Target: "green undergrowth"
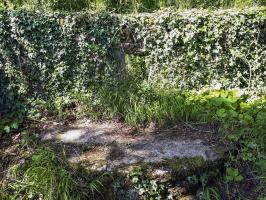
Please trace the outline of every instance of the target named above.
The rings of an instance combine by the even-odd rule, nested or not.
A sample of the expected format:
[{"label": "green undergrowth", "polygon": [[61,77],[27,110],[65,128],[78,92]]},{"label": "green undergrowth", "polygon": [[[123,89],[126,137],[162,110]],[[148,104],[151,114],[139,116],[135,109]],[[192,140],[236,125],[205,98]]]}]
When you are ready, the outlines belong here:
[{"label": "green undergrowth", "polygon": [[[105,87],[95,87],[98,88],[83,94],[77,91],[66,97],[58,97],[48,102],[41,102],[36,108],[43,113],[47,112],[51,115],[55,115],[64,120],[74,116],[79,117],[84,116],[97,119],[116,118],[123,120],[133,126],[147,126],[152,122],[158,127],[168,127],[180,122],[203,122],[217,124],[220,128],[219,130],[227,139],[240,146],[238,156],[242,161],[255,163],[265,171],[266,133],[266,97],[263,96],[252,99],[247,95],[241,95],[236,91],[215,90],[211,91],[193,92],[186,92],[174,89],[156,89],[132,83],[124,83],[120,85]],[[40,117],[41,113],[36,112],[35,108],[29,112],[32,118]]]},{"label": "green undergrowth", "polygon": [[[219,132],[236,147],[230,154],[230,160],[225,165],[226,170],[224,177],[220,177],[223,182],[230,184],[244,181],[244,177],[238,169],[239,163],[243,163],[254,166],[259,172],[260,181],[264,182],[266,174],[266,99],[264,95],[253,99],[249,96],[236,91],[218,90],[196,92],[188,91],[182,91],[175,89],[159,89],[153,88],[134,82],[129,82],[110,86],[96,86],[85,94],[75,90],[67,96],[61,96],[52,98],[48,101],[38,100],[28,100],[27,117],[28,120],[40,122],[48,118],[57,116],[58,119],[65,120],[74,118],[87,117],[97,119],[110,119],[117,118],[124,121],[133,126],[149,126],[150,123],[156,124],[157,127],[170,127],[178,122],[201,122],[214,124],[220,127]],[[43,151],[37,148],[35,155],[21,167],[17,168],[16,174],[20,174],[17,180],[9,185],[8,187],[19,193],[13,193],[18,196],[23,190],[25,195],[31,195],[42,194],[44,190],[49,192],[44,195],[51,195],[43,199],[55,199],[61,195],[65,195],[69,198],[72,198],[73,191],[77,191],[77,184],[74,180],[72,174],[64,168],[56,156],[49,151]],[[217,190],[205,188],[205,192],[212,194]],[[9,130],[5,127],[3,132],[8,133],[12,128],[12,122]],[[43,174],[49,178],[41,178]],[[13,128],[19,128],[15,124]],[[43,170],[48,167],[51,170]],[[59,194],[57,191],[65,191]],[[48,188],[57,188],[56,190]],[[39,183],[35,185],[31,183]],[[44,168],[41,166],[48,166]]]},{"label": "green undergrowth", "polygon": [[67,161],[63,151],[54,150],[53,148],[38,143],[34,138],[34,134],[27,133],[27,137],[23,136],[21,142],[17,146],[20,151],[20,161],[9,167],[6,174],[0,183],[0,200],[13,200],[17,199],[24,200],[42,199],[47,200],[60,200],[58,199],[68,200],[99,199],[104,191],[104,183],[111,177],[107,174],[97,175],[89,171],[84,170],[81,166],[71,166]]},{"label": "green undergrowth", "polygon": [[210,90],[198,92],[187,91],[183,91],[176,89],[158,89],[142,84],[136,84],[128,82],[122,84],[107,86],[95,86],[95,88],[84,93],[77,91],[73,91],[70,95],[57,97],[53,98],[48,101],[36,100],[31,103],[31,108],[29,112],[32,118],[37,118],[43,116],[42,114],[46,112],[57,116],[62,119],[66,119],[72,115],[76,115],[76,117],[85,116],[92,118],[119,118],[124,120],[129,124],[134,126],[141,125],[146,125],[152,122],[159,126],[170,125],[179,121],[191,121],[214,122],[220,122],[224,124],[226,128],[230,128],[229,121],[236,123],[238,122],[242,125],[248,125],[261,124],[265,117],[265,96],[263,95],[253,100],[247,95],[242,95],[238,92],[233,90]]}]

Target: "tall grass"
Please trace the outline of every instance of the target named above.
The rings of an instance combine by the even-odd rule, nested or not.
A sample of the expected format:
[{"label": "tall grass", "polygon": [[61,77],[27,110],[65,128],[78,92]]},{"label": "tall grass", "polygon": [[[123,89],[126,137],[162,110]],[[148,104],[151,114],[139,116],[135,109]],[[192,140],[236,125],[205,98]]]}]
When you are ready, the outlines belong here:
[{"label": "tall grass", "polygon": [[145,82],[139,83],[134,80],[133,81],[125,82],[114,85],[99,85],[87,92],[83,93],[79,91],[74,91],[67,97],[58,97],[55,99],[45,103],[43,110],[50,110],[61,117],[67,117],[68,114],[72,115],[73,105],[74,105],[77,116],[87,116],[91,118],[117,118],[125,120],[129,124],[134,126],[141,125],[147,125],[150,123],[155,123],[159,126],[169,125],[177,122],[178,121],[202,121],[209,122],[214,121],[217,110],[221,108],[230,108],[236,106],[234,103],[237,99],[234,92],[214,91],[201,93],[188,91],[181,91],[177,89],[161,89],[152,87],[145,84]]},{"label": "tall grass", "polygon": [[3,0],[0,3],[0,7],[6,7],[17,8],[21,7],[25,8],[36,9],[60,10],[67,11],[78,11],[86,9],[101,10],[103,9],[110,10],[121,13],[138,12],[143,12],[141,11],[149,12],[160,9],[166,7],[172,6],[180,9],[197,8],[220,8],[235,7],[258,6],[266,6],[266,0],[23,0]]},{"label": "tall grass", "polygon": [[101,180],[102,177],[96,178],[90,180],[90,177],[72,169],[64,159],[65,157],[55,154],[53,150],[47,147],[40,147],[36,149],[34,154],[24,164],[16,165],[9,169],[9,173],[2,185],[2,189],[0,188],[1,199],[7,200],[24,199],[62,200],[70,200],[93,199],[96,193],[100,193],[103,187]]}]

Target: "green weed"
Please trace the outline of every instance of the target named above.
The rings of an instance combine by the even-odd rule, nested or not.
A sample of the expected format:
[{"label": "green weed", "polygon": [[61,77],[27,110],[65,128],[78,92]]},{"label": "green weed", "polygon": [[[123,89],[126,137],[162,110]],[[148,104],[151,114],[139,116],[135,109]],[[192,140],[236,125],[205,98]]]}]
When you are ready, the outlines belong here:
[{"label": "green weed", "polygon": [[6,179],[2,185],[1,193],[5,196],[7,200],[18,199],[34,199],[55,200],[59,199],[70,200],[88,199],[93,198],[96,194],[100,194],[104,186],[101,182],[102,177],[91,180],[77,174],[78,172],[73,170],[64,159],[64,156],[57,156],[53,151],[53,150],[47,147],[40,147],[35,150],[35,152],[28,161],[22,164],[16,165],[11,168]]}]

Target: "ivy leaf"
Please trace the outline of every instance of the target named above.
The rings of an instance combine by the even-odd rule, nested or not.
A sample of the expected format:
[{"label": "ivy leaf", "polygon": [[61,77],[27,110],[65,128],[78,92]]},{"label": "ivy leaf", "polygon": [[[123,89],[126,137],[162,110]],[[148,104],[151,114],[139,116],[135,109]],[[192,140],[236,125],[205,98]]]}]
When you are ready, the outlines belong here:
[{"label": "ivy leaf", "polygon": [[219,109],[216,113],[216,115],[220,118],[225,118],[227,115],[226,110],[222,108],[223,109]]},{"label": "ivy leaf", "polygon": [[132,180],[133,183],[138,183],[139,179],[138,177],[133,177]]},{"label": "ivy leaf", "polygon": [[10,126],[14,129],[18,129],[18,127],[19,127],[17,122],[15,122]]},{"label": "ivy leaf", "polygon": [[233,142],[235,142],[239,141],[240,137],[241,139],[241,134],[228,134],[226,137],[227,139]]},{"label": "ivy leaf", "polygon": [[238,175],[235,179],[236,182],[240,182],[244,180],[244,177],[242,175]]},{"label": "ivy leaf", "polygon": [[230,167],[226,169],[226,174],[227,174],[225,178],[227,182],[228,181],[231,182],[229,181],[241,182],[244,178],[243,176],[239,174],[239,170],[236,168],[232,168]]},{"label": "ivy leaf", "polygon": [[4,129],[6,133],[10,133],[11,129],[9,126],[5,126]]},{"label": "ivy leaf", "polygon": [[254,119],[253,121],[253,117],[246,113],[242,114],[240,114],[239,117],[243,123],[248,124],[249,124],[253,123]]}]

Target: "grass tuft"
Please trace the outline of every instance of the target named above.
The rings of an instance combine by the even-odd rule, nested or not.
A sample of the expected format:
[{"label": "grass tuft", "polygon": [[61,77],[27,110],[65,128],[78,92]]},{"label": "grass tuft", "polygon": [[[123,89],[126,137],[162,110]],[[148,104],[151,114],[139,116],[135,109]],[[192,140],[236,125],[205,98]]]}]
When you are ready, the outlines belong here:
[{"label": "grass tuft", "polygon": [[2,185],[2,189],[0,194],[4,200],[27,199],[59,200],[70,200],[93,199],[95,196],[100,194],[104,187],[103,183],[101,181],[103,177],[95,178],[92,180],[88,180],[89,177],[74,170],[70,167],[66,160],[63,159],[63,156],[57,156],[52,149],[46,147],[36,148],[35,153],[25,163],[16,165],[9,169],[9,172],[5,180]]}]

